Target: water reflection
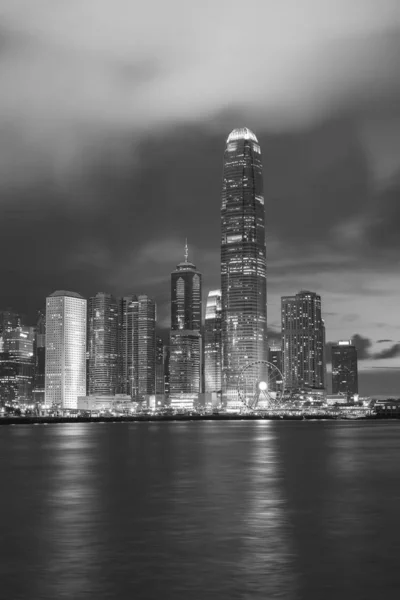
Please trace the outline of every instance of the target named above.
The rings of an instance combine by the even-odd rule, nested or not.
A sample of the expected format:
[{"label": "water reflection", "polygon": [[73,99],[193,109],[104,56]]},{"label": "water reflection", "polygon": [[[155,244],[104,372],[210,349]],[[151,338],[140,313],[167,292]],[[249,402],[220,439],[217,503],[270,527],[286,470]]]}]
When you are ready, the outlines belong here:
[{"label": "water reflection", "polygon": [[250,597],[276,597],[293,598],[295,591],[295,576],[293,560],[293,552],[287,515],[287,504],[282,484],[283,476],[283,466],[276,442],[276,428],[272,422],[266,423],[261,422],[255,430],[250,442],[249,464],[246,470],[246,494],[244,506],[243,556],[240,567],[243,581],[249,582],[247,592]]},{"label": "water reflection", "polygon": [[93,427],[89,424],[71,424],[67,426],[46,430],[48,437],[47,451],[49,455],[52,474],[47,494],[44,500],[44,511],[46,516],[41,534],[43,541],[49,548],[47,559],[45,576],[38,582],[38,597],[73,598],[81,597],[85,590],[95,591],[96,583],[99,579],[99,571],[97,562],[98,536],[100,523],[96,517],[99,513],[99,470],[97,445],[101,440],[91,435]]},{"label": "water reflection", "polygon": [[2,597],[15,599],[92,598],[96,600],[161,597],[186,600],[216,600],[286,598],[314,600],[397,598],[400,581],[398,569],[400,514],[400,479],[397,466],[400,447],[398,424],[258,422],[210,423],[115,424],[78,424],[23,428],[4,428],[0,433],[0,474],[3,484],[0,496],[1,526],[0,549],[7,559],[0,564]]}]

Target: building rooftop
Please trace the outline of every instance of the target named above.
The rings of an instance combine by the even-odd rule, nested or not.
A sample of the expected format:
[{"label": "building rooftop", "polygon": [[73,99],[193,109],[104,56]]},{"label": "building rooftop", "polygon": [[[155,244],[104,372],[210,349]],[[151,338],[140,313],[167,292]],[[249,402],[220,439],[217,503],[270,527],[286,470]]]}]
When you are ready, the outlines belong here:
[{"label": "building rooftop", "polygon": [[258,140],[256,136],[251,130],[246,127],[242,128],[238,128],[233,130],[229,135],[227,139],[227,143],[233,141],[235,141],[241,139],[246,139],[246,140],[250,139],[258,143]]},{"label": "building rooftop", "polygon": [[81,299],[85,299],[81,295],[75,292],[63,290],[58,290],[49,295],[49,297],[64,297],[64,296],[77,298]]},{"label": "building rooftop", "polygon": [[188,262],[185,261],[178,264],[175,270],[175,271],[190,270],[197,270],[196,266],[192,263]]}]

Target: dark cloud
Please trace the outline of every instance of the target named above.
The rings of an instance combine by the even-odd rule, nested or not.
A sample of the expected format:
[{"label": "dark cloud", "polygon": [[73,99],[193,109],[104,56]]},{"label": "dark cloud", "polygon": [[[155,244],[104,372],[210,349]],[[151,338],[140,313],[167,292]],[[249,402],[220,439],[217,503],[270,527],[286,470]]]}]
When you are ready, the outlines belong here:
[{"label": "dark cloud", "polygon": [[388,359],[396,357],[400,355],[400,343],[397,343],[386,349],[374,354],[373,357],[375,360],[379,360]]},{"label": "dark cloud", "polygon": [[[3,269],[4,290],[10,304],[19,295],[23,310],[29,310],[24,290],[30,289],[29,304],[42,305],[44,296],[57,287],[70,287],[88,296],[102,289],[117,293],[142,290],[155,296],[160,305],[159,314],[163,320],[168,320],[169,273],[181,259],[184,239],[188,238],[192,258],[203,273],[205,290],[219,287],[220,198],[224,136],[198,126],[175,129],[157,136],[153,134],[139,144],[132,142],[128,133],[120,138],[120,148],[124,150],[124,160],[119,163],[108,161],[109,150],[98,151],[95,163],[83,170],[81,176],[55,182],[41,181],[27,188],[7,187],[2,190],[3,217],[0,226],[0,251],[9,258]],[[362,190],[368,190],[369,173],[365,165],[359,172],[360,203],[351,209],[355,186],[347,168],[336,168],[334,177],[337,201],[322,194],[323,189],[331,186],[332,173],[313,158],[329,149],[337,132],[328,124],[318,126],[317,151],[308,150],[309,159],[301,158],[313,138],[312,131],[303,131],[286,137],[259,135],[262,144],[267,206],[268,265],[270,281],[315,273],[361,272],[366,265],[356,243],[349,251],[349,240],[336,241],[337,227],[348,220],[355,210],[361,211]],[[279,202],[271,193],[282,185],[284,195]],[[228,130],[240,121],[240,117],[231,115]],[[23,254],[6,252],[12,239],[12,246],[20,249]],[[377,295],[387,293],[383,288],[362,292]],[[313,191],[313,181],[322,179],[324,184]]]},{"label": "dark cloud", "polygon": [[353,343],[357,349],[357,355],[359,360],[364,360],[370,358],[370,349],[372,346],[372,342],[370,339],[359,334],[354,334],[351,339]]},{"label": "dark cloud", "polygon": [[[357,350],[357,354],[358,360],[365,360],[373,358],[373,356],[370,351],[372,344],[372,340],[359,334],[354,334],[351,339],[353,343]],[[327,363],[332,363],[332,346],[338,342],[328,342],[325,347],[326,353],[326,357]]]},{"label": "dark cloud", "polygon": [[[369,360],[367,359],[376,360],[390,359],[400,355],[400,343],[396,343],[390,347],[379,352],[371,352],[372,344],[372,340],[359,334],[354,334],[352,337],[352,341],[357,349],[358,360]],[[326,350],[327,362],[331,362],[332,355],[331,350],[334,343],[330,342],[326,346]],[[385,343],[390,342],[393,340],[379,340],[375,343]]]},{"label": "dark cloud", "polygon": [[394,260],[397,260],[397,253],[400,247],[400,236],[398,235],[400,228],[400,172],[396,175],[378,195],[369,215],[369,224],[366,234],[370,246],[375,249],[378,249],[388,255],[388,251],[395,250],[396,253],[392,255]]},{"label": "dark cloud", "polygon": [[347,322],[353,322],[359,319],[361,315],[357,314],[352,313],[342,316],[342,321]]}]

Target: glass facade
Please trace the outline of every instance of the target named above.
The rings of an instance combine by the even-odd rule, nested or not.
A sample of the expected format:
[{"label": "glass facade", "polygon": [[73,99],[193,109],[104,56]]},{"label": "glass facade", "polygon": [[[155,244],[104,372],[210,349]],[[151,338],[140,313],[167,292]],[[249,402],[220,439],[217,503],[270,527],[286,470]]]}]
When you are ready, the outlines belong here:
[{"label": "glass facade", "polygon": [[89,395],[101,395],[114,396],[117,390],[117,378],[118,356],[117,352],[118,316],[117,304],[116,300],[112,295],[103,293],[97,293],[96,296],[90,298],[88,302],[88,391]]},{"label": "glass facade", "polygon": [[228,407],[240,406],[237,394],[238,377],[244,365],[259,360],[267,360],[266,287],[265,209],[264,205],[261,151],[255,134],[246,128],[233,130],[227,140],[224,156],[221,219],[221,284],[222,318],[222,385],[223,401]]},{"label": "glass facade", "polygon": [[34,327],[18,326],[13,329],[8,328],[4,331],[1,337],[0,366],[0,400],[11,402],[15,400],[29,402],[32,398],[34,371]]},{"label": "glass facade", "polygon": [[147,395],[155,395],[156,376],[156,306],[153,300],[146,295],[122,297],[118,301],[118,383],[119,393],[131,396],[132,400],[140,402],[145,400]]},{"label": "glass facade", "polygon": [[205,319],[204,338],[204,362],[205,384],[205,392],[218,392],[221,390],[222,374],[222,349],[221,326],[221,290],[214,290],[209,292],[207,300]]},{"label": "glass facade", "polygon": [[176,266],[176,270],[171,273],[171,330],[201,330],[201,311],[202,307],[201,290],[201,274],[192,263],[185,261]]},{"label": "glass facade", "polygon": [[164,394],[165,390],[164,371],[164,346],[162,338],[158,337],[156,339],[156,394]]},{"label": "glass facade", "polygon": [[186,244],[185,251],[185,260],[177,265],[176,269],[171,274],[171,328],[169,350],[169,375],[168,388],[171,406],[193,406],[193,401],[202,390],[202,343],[201,328],[202,306],[202,276],[194,264],[188,261],[188,252]]},{"label": "glass facade", "polygon": [[332,394],[342,394],[350,399],[358,393],[358,372],[357,349],[350,341],[340,341],[332,347]]},{"label": "glass facade", "polygon": [[200,332],[191,330],[179,330],[170,332],[170,353],[169,366],[170,372],[169,383],[170,405],[173,407],[188,408],[192,408],[194,401],[196,401],[201,390],[201,368],[202,346],[202,338]]},{"label": "glass facade", "polygon": [[324,324],[321,315],[321,297],[314,292],[302,291],[294,296],[282,297],[281,302],[283,365],[283,372],[286,389],[316,388],[325,389],[325,366],[324,362],[325,354],[324,344],[325,334]]},{"label": "glass facade", "polygon": [[77,397],[86,395],[86,345],[87,323],[87,301],[77,293],[65,291],[56,291],[46,299],[46,345],[45,368],[45,402],[48,407],[56,406],[62,409],[77,409]]}]

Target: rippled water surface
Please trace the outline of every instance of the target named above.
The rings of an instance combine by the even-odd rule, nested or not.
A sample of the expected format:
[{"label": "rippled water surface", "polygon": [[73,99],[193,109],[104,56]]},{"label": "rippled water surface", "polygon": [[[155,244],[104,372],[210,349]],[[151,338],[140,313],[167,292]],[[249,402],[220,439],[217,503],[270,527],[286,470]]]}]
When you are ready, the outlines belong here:
[{"label": "rippled water surface", "polygon": [[264,599],[274,598],[315,600],[400,598],[400,422],[255,422],[237,422],[76,424],[0,427],[0,596],[6,600],[89,599]]}]

